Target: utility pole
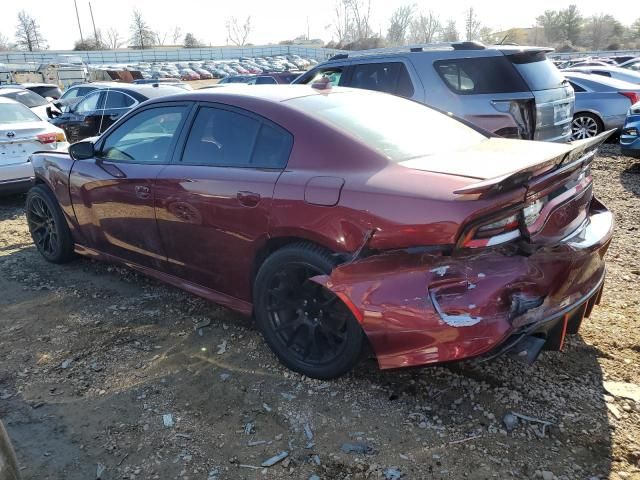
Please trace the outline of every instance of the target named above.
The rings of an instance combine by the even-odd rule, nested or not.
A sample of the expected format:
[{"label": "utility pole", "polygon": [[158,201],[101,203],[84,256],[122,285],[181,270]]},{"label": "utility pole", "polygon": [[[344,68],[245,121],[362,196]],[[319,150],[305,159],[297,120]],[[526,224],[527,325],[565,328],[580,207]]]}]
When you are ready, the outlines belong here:
[{"label": "utility pole", "polygon": [[309,21],[309,17],[308,15],[306,19],[307,21],[307,36],[306,40],[309,41],[310,37],[310,30]]},{"label": "utility pole", "polygon": [[84,41],[81,28],[80,22],[78,9],[76,0],[74,0],[74,4],[76,12],[78,25],[80,34],[81,42],[83,45],[84,43]]},{"label": "utility pole", "polygon": [[94,15],[93,17],[92,7],[90,2],[88,2],[90,11],[91,18],[93,26],[95,41],[95,45],[97,49],[100,43],[98,38],[97,31],[95,26]]}]

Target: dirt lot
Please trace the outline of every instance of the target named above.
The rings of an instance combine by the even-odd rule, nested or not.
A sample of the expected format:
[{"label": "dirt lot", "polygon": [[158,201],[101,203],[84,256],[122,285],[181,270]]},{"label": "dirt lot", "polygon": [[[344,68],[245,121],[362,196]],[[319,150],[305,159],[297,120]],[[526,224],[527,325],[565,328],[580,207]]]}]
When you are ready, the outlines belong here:
[{"label": "dirt lot", "polygon": [[[467,363],[435,368],[380,372],[372,361],[363,363],[353,374],[334,382],[313,381],[291,373],[278,364],[249,320],[122,268],[79,259],[66,266],[49,265],[38,256],[26,230],[22,196],[0,199],[0,415],[14,440],[25,479],[94,479],[104,465],[103,479],[308,479],[314,474],[323,479],[406,478],[416,479],[501,478],[617,479],[640,478],[640,403],[607,394],[602,387],[607,380],[640,384],[639,280],[640,260],[637,237],[640,229],[640,162],[620,156],[616,146],[606,146],[595,166],[596,193],[617,214],[617,232],[609,253],[608,282],[603,301],[563,353],[547,353],[532,367],[504,358],[488,364]],[[523,420],[509,434],[501,420],[511,411],[554,423],[549,427]],[[370,447],[369,453],[345,453],[340,449],[344,442],[361,442]],[[284,450],[289,457],[269,469],[260,467],[263,461]],[[208,318],[212,325],[198,331],[196,324]],[[170,414],[174,426],[163,426],[164,414]]]}]

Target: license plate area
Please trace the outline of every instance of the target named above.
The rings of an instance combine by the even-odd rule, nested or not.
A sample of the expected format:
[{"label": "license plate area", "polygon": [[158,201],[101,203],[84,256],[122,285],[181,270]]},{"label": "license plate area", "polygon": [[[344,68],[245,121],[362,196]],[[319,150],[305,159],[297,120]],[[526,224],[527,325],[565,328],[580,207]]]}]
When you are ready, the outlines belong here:
[{"label": "license plate area", "polygon": [[563,103],[561,104],[554,105],[554,124],[557,125],[565,123],[570,117],[571,113],[571,103]]}]

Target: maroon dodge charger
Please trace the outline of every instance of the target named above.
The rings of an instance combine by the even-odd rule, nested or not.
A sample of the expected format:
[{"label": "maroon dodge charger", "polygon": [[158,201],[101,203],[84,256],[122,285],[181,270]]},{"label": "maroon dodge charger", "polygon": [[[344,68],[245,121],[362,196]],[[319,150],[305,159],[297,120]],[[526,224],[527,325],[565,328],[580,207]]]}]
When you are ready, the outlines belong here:
[{"label": "maroon dodge charger", "polygon": [[605,274],[604,256],[613,232],[613,215],[593,196],[590,166],[597,148],[609,134],[567,145],[496,138],[423,105],[382,93],[315,85],[219,89],[154,99],[133,110],[100,136],[71,146],[68,154],[48,152],[32,155],[36,179],[27,199],[27,219],[35,245],[46,260],[57,263],[70,261],[74,253],[122,264],[247,315],[252,314],[267,343],[286,366],[314,378],[333,378],[350,370],[367,350],[374,353],[381,369],[414,366],[511,353],[531,363],[543,349],[560,350],[567,334],[574,334],[601,298]]}]

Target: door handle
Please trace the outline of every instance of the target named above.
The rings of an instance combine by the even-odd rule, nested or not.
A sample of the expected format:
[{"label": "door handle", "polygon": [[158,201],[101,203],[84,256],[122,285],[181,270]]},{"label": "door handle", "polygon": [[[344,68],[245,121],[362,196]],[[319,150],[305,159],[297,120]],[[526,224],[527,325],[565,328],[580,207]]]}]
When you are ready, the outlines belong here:
[{"label": "door handle", "polygon": [[135,186],[134,190],[135,190],[136,197],[140,198],[141,199],[147,199],[150,197],[150,193],[151,191],[149,187],[145,186]]},{"label": "door handle", "polygon": [[237,198],[240,203],[245,206],[249,207],[253,207],[257,205],[260,201],[261,197],[258,193],[247,191],[239,191],[237,194]]}]

